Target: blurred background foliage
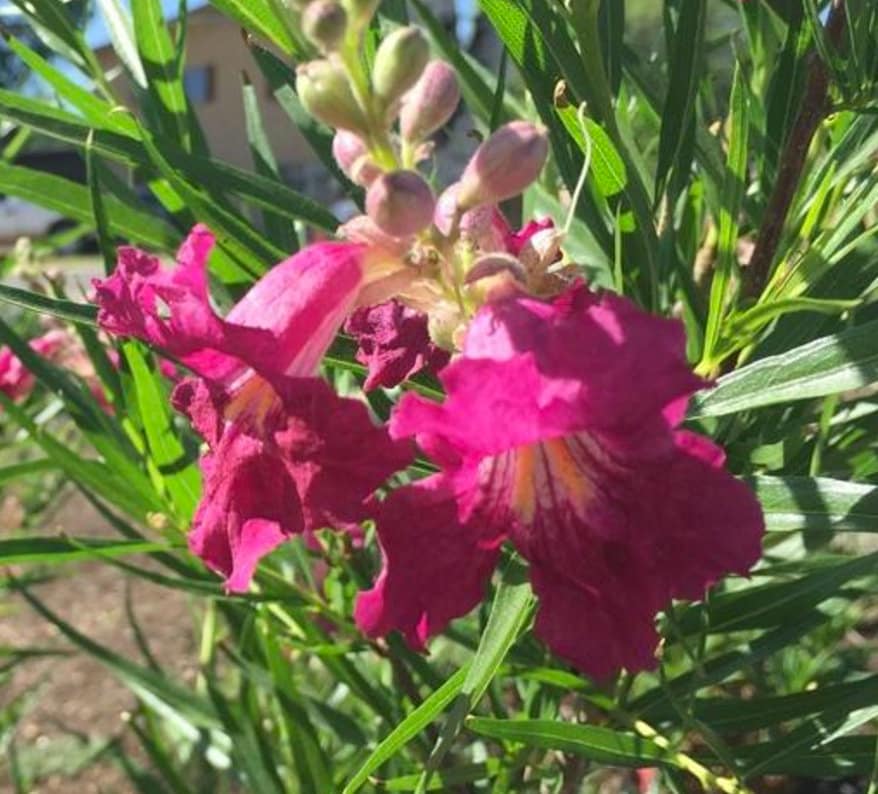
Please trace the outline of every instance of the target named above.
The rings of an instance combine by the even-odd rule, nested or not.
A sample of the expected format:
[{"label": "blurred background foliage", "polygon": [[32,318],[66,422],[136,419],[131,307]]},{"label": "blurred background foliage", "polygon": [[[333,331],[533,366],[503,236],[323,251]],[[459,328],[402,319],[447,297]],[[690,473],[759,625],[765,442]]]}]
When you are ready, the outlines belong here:
[{"label": "blurred background foliage", "polygon": [[[232,598],[185,548],[185,532],[198,496],[197,441],[168,405],[169,387],[151,351],[135,341],[116,344],[117,368],[97,332],[86,279],[114,266],[114,244],[129,241],[169,257],[194,221],[208,223],[221,242],[211,264],[214,300],[222,307],[286,254],[334,227],[363,200],[330,161],[328,130],[304,115],[294,90],[294,66],[311,54],[284,0],[215,0],[211,3],[13,1],[3,9],[6,38],[0,53],[1,210],[35,227],[13,226],[0,266],[0,337],[37,377],[37,389],[22,403],[0,396],[0,684],[0,785],[11,791],[227,792],[482,791],[500,792],[876,790],[878,691],[875,597],[878,518],[878,353],[876,209],[878,205],[878,5],[868,0],[664,0],[480,0],[477,4],[384,0],[373,36],[411,19],[428,29],[435,52],[457,68],[467,104],[439,142],[443,162],[464,163],[479,137],[512,116],[538,119],[551,131],[551,166],[510,216],[548,215],[563,223],[589,138],[593,161],[567,244],[588,279],[686,322],[692,365],[719,382],[690,408],[690,423],[726,446],[732,471],[751,480],[767,513],[766,557],[750,579],[724,582],[701,604],[676,604],[661,617],[663,644],[658,672],[593,683],[553,658],[528,632],[527,589],[511,559],[484,608],[456,624],[421,657],[397,640],[367,642],[351,624],[353,598],[378,566],[372,547],[354,551],[328,532],[317,551],[291,541],[261,567],[252,593]],[[33,354],[27,344],[48,322],[74,333],[90,365],[73,373]],[[350,340],[340,337],[323,370],[342,392],[358,394],[362,376]],[[98,666],[130,691],[120,702],[89,682]],[[386,417],[398,391],[369,395],[375,416]],[[79,689],[97,702],[83,715],[66,715]],[[95,667],[63,667],[73,659],[90,659]],[[95,621],[113,603],[113,623]]]}]

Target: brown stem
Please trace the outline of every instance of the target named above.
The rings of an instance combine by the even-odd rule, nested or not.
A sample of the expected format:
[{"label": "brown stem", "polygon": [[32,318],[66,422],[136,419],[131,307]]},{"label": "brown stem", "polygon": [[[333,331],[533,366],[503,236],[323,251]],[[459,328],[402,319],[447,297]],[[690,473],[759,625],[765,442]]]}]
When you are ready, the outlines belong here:
[{"label": "brown stem", "polygon": [[[831,108],[829,93],[830,77],[829,68],[815,49],[810,55],[808,75],[800,111],[795,121],[783,152],[775,185],[768,202],[752,256],[744,274],[744,294],[749,297],[758,297],[767,282],[791,205],[797,189],[812,140],[822,121],[829,115]],[[844,0],[834,0],[826,25],[827,38],[836,48],[840,43],[845,23]]]}]

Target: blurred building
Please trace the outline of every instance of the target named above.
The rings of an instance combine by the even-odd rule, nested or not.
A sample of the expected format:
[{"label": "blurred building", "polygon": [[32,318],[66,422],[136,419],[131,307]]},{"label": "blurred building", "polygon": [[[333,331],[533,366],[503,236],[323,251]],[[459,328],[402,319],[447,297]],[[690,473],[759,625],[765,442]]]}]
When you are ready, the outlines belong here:
[{"label": "blurred building", "polygon": [[[283,175],[293,188],[328,202],[334,197],[326,193],[334,187],[308,145],[272,94],[242,37],[240,26],[209,5],[190,11],[187,22],[187,48],[184,81],[187,93],[201,123],[213,156],[248,170],[252,165],[242,105],[242,83],[245,72],[257,90],[265,129]],[[465,45],[478,47],[485,38],[473,3],[466,0],[430,0],[430,8]],[[118,59],[111,43],[95,49],[98,59],[114,77],[113,83],[123,101],[135,107],[124,70],[118,68]]]}]

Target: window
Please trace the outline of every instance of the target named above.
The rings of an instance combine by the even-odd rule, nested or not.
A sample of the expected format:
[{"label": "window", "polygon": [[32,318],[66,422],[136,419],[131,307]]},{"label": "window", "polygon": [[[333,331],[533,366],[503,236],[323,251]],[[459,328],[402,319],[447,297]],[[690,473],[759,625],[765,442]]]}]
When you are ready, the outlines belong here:
[{"label": "window", "polygon": [[184,72],[183,79],[184,89],[190,101],[194,104],[203,104],[211,102],[214,97],[214,67],[209,65],[187,67]]}]

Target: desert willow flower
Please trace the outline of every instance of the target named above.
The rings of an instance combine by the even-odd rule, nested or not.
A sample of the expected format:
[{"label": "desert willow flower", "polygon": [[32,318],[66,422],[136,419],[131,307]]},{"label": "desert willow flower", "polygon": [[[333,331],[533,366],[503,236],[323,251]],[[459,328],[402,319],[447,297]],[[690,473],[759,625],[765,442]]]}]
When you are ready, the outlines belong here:
[{"label": "desert willow flower", "polygon": [[[123,248],[116,274],[97,285],[101,326],[113,333],[136,336],[167,350],[196,374],[178,385],[173,400],[208,444],[202,463],[206,491],[193,525],[190,546],[236,590],[247,588],[259,558],[290,536],[328,526],[356,533],[362,519],[375,520],[384,565],[375,582],[358,600],[355,620],[369,636],[397,630],[416,648],[478,604],[505,542],[527,560],[539,606],[535,631],[553,651],[595,676],[652,667],[657,640],[653,618],[674,598],[700,598],[710,584],[729,572],[745,574],[758,557],[764,521],[750,489],[726,472],[722,450],[700,435],[680,429],[689,396],[706,385],[687,365],[682,324],[648,314],[623,297],[590,290],[564,252],[564,232],[547,219],[532,219],[515,232],[496,205],[525,191],[540,176],[549,152],[545,129],[524,120],[505,124],[477,148],[459,180],[437,195],[417,167],[431,152],[428,138],[453,116],[460,97],[451,67],[429,58],[421,33],[403,27],[379,45],[374,74],[366,75],[361,55],[364,33],[377,5],[374,0],[299,3],[306,30],[324,57],[299,68],[299,94],[308,112],[336,129],[333,150],[340,169],[367,190],[366,213],[340,227],[341,242],[313,244],[269,271],[223,319],[209,305],[204,267],[212,239],[206,229],[196,228],[170,272],[145,253]],[[338,397],[318,375],[319,362],[342,324],[359,342],[358,359],[369,367],[365,388],[394,387],[423,368],[436,370],[447,395],[440,403],[409,393],[399,401],[386,428],[374,426],[363,403]],[[388,477],[411,461],[416,444],[439,470],[434,476],[388,490]]]}]

